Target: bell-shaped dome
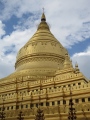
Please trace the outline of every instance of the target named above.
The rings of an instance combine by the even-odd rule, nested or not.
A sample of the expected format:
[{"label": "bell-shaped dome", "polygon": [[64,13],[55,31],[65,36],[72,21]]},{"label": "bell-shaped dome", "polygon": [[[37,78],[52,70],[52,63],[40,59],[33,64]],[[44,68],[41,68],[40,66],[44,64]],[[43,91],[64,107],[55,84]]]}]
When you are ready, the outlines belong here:
[{"label": "bell-shaped dome", "polygon": [[36,32],[32,37],[19,51],[17,55],[17,58],[15,66],[16,70],[17,71],[29,69],[32,76],[33,75],[53,75],[58,68],[58,66],[61,70],[63,67],[63,63],[65,59],[65,56],[66,50],[54,36],[50,31],[50,29],[46,21],[45,14],[43,13],[42,15],[40,24],[39,24]]}]

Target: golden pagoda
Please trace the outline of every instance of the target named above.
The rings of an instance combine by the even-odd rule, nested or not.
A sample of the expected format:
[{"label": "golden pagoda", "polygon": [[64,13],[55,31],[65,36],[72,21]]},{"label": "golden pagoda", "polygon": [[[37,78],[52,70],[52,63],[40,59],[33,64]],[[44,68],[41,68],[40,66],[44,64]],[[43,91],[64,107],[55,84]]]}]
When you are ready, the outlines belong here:
[{"label": "golden pagoda", "polygon": [[68,52],[54,36],[51,32],[46,20],[45,14],[43,13],[42,15],[40,24],[38,26],[37,30],[30,40],[20,49],[17,55],[16,59],[15,68],[15,72],[6,77],[2,79],[0,79],[0,119],[2,111],[5,115],[5,120],[16,120],[20,117],[18,117],[19,113],[23,113],[23,119],[26,120],[35,120],[35,117],[37,113],[38,108],[38,106],[41,111],[43,110],[45,120],[66,120],[70,119],[70,105],[70,101],[73,102],[73,106],[75,111],[76,119],[77,120],[90,120],[90,83],[88,79],[81,73],[78,67],[78,65],[76,62],[75,69],[72,65]]}]

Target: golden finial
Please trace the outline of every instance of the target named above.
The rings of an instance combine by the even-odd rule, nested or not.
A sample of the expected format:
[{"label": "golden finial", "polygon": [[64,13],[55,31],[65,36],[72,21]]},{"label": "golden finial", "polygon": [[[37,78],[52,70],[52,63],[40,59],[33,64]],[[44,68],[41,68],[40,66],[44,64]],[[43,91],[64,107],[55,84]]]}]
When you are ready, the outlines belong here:
[{"label": "golden finial", "polygon": [[46,18],[44,12],[44,7],[43,9],[43,13],[41,19],[41,21],[46,21]]},{"label": "golden finial", "polygon": [[42,8],[43,10],[43,14],[44,12],[44,8]]}]

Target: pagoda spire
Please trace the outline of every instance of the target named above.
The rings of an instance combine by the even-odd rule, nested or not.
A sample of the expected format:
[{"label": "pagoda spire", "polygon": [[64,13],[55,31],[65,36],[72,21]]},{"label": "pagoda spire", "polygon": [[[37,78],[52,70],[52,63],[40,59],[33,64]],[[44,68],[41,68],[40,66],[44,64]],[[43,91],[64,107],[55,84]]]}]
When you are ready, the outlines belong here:
[{"label": "pagoda spire", "polygon": [[43,7],[43,12],[41,17],[41,21],[46,21],[46,18],[44,13],[44,9]]}]

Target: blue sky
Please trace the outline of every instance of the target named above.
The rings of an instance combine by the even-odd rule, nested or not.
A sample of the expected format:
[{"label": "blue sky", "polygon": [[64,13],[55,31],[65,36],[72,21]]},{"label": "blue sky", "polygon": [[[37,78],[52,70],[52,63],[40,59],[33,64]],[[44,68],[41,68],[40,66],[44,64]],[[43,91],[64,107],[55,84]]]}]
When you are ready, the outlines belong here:
[{"label": "blue sky", "polygon": [[40,21],[40,18],[42,13],[42,9],[44,6],[45,10],[45,13],[47,21],[50,26],[51,31],[64,47],[66,47],[70,55],[73,62],[73,66],[77,62],[79,66],[80,70],[86,77],[90,78],[89,72],[90,70],[90,62],[89,64],[90,58],[90,9],[89,4],[90,6],[90,0],[63,0],[56,0],[52,2],[52,0],[38,1],[40,0],[29,0],[31,1],[25,0],[4,0],[0,1],[0,62],[0,78],[4,77],[8,75],[14,71],[14,65],[16,60],[16,56],[18,51],[28,40],[34,33],[35,32]]}]

